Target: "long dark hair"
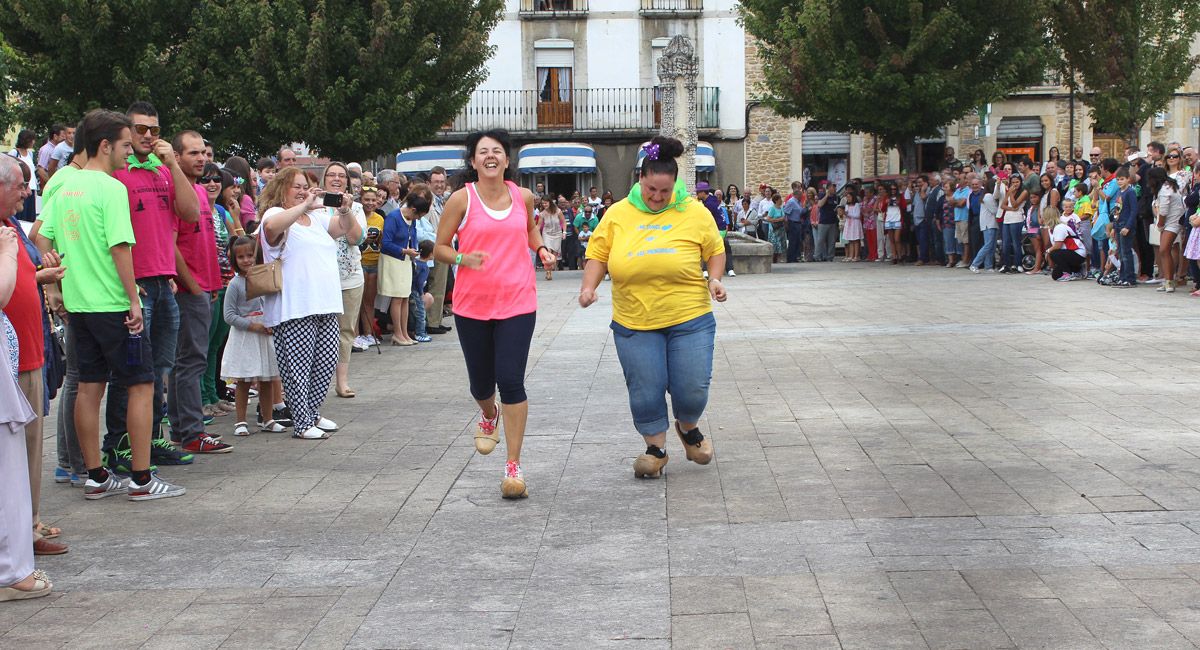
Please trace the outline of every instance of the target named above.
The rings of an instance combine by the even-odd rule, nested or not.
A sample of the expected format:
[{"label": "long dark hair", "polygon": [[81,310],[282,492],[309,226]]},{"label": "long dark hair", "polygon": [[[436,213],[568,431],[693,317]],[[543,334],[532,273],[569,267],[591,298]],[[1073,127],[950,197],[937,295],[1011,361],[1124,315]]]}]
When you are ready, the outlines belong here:
[{"label": "long dark hair", "polygon": [[1169,184],[1177,193],[1179,190],[1179,186],[1176,180],[1169,175],[1165,168],[1157,167],[1151,167],[1147,174],[1147,181],[1151,194],[1150,201],[1158,194],[1164,184]]},{"label": "long dark hair", "polygon": [[639,174],[639,178],[643,178],[651,174],[668,174],[674,179],[678,178],[678,165],[676,159],[684,153],[685,149],[683,144],[677,139],[664,136],[654,136],[648,145],[658,145],[658,153],[656,159],[652,160],[648,158],[644,159]]},{"label": "long dark hair", "polygon": [[464,156],[465,167],[463,178],[466,183],[478,182],[479,178],[478,172],[472,165],[476,149],[482,139],[489,138],[498,142],[502,147],[510,164],[503,171],[503,179],[510,181],[516,179],[511,167],[512,157],[512,144],[510,134],[505,129],[489,129],[489,130],[473,132],[467,138],[465,142],[466,150]]},{"label": "long dark hair", "polygon": [[237,178],[241,178],[242,182],[240,183],[243,195],[250,197],[253,201],[256,195],[256,184],[252,180],[251,168],[249,163],[246,159],[239,156],[231,156],[225,162],[224,168],[229,171]]}]

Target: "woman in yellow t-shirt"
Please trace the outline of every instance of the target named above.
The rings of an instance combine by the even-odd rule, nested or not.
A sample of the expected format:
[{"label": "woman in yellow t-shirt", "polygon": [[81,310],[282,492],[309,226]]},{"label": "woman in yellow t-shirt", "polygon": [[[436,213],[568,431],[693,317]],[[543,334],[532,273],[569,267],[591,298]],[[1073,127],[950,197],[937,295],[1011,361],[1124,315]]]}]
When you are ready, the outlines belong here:
[{"label": "woman in yellow t-shirt", "polygon": [[[607,273],[612,278],[614,340],[626,382],[635,426],[645,439],[648,449],[634,461],[635,477],[658,477],[669,459],[664,449],[668,427],[666,393],[671,394],[675,428],[689,460],[704,465],[713,458],[713,445],[696,427],[708,401],[716,326],[710,301],[723,302],[727,296],[720,279],[725,269],[724,243],[708,209],[691,198],[679,177],[676,159],[685,151],[679,140],[659,136],[643,148],[646,153],[638,180],[627,198],[610,207],[591,236],[579,302],[584,309],[597,301],[595,290]],[[701,275],[701,260],[707,265],[708,281]]]}]

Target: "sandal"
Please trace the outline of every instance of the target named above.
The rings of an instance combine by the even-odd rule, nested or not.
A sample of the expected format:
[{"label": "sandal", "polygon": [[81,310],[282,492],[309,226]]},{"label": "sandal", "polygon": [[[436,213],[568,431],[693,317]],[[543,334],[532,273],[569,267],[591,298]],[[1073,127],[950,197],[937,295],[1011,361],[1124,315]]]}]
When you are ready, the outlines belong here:
[{"label": "sandal", "polygon": [[43,570],[35,570],[32,575],[34,578],[34,584],[32,589],[24,590],[11,587],[0,588],[0,601],[10,601],[36,598],[48,595],[52,589],[52,584]]},{"label": "sandal", "polygon": [[237,422],[234,428],[233,435],[241,437],[250,435],[247,423],[245,422]]},{"label": "sandal", "polygon": [[34,533],[44,539],[54,539],[59,537],[62,533],[61,529],[54,527],[47,526],[43,523],[39,521],[34,527]]}]

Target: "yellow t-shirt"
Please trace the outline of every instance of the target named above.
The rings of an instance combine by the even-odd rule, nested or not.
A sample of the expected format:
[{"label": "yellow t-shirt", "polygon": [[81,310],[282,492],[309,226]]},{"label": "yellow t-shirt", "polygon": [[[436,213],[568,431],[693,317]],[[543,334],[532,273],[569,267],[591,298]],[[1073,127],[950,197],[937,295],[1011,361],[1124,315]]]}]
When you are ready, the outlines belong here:
[{"label": "yellow t-shirt", "polygon": [[591,237],[587,249],[587,258],[606,263],[612,280],[613,302],[613,320],[624,327],[635,330],[653,330],[677,325],[712,311],[710,292],[701,271],[701,261],[724,252],[724,245],[711,213],[699,202],[689,201],[683,211],[672,208],[658,214],[643,213],[625,199],[609,207]]},{"label": "yellow t-shirt", "polygon": [[362,249],[361,263],[366,266],[377,266],[378,264],[382,234],[384,227],[384,217],[373,211],[367,218],[367,229],[365,233],[365,238]]}]

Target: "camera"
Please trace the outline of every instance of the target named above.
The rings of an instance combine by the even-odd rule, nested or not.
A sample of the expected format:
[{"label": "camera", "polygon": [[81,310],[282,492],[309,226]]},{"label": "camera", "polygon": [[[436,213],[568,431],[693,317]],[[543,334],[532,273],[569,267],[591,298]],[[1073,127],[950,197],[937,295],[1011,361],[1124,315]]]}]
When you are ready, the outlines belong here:
[{"label": "camera", "polygon": [[327,207],[338,208],[343,205],[344,197],[343,193],[325,193],[323,196],[323,205]]}]

